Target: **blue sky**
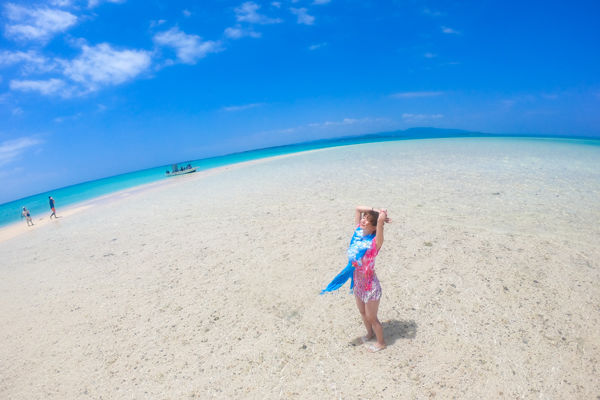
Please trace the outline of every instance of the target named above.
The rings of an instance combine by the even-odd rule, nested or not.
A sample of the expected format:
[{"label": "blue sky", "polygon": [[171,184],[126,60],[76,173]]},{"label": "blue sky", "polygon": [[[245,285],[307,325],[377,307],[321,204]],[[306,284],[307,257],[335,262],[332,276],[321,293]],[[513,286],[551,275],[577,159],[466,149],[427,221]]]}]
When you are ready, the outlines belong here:
[{"label": "blue sky", "polygon": [[600,1],[360,1],[354,0],[210,1],[196,2],[152,0],[46,0],[0,2],[0,203],[62,186],[152,166],[261,147],[329,137],[429,126],[492,132],[600,136]]}]

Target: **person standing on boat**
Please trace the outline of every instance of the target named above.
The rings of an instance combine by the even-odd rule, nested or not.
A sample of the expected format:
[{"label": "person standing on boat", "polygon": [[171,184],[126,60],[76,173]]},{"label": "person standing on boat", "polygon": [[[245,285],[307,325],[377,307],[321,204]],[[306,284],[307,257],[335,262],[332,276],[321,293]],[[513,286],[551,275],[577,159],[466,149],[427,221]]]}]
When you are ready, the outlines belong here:
[{"label": "person standing on boat", "polygon": [[50,196],[49,197],[49,205],[52,211],[51,216],[50,214],[50,219],[52,219],[53,215],[56,219],[57,218],[55,210],[55,203],[54,199]]}]

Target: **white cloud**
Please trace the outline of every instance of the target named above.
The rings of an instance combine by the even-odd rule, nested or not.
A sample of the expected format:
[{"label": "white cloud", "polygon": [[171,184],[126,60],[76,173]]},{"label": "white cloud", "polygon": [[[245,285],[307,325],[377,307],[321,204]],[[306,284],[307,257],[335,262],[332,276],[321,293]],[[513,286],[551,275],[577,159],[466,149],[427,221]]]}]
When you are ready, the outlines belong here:
[{"label": "white cloud", "polygon": [[238,25],[235,26],[226,28],[224,32],[225,36],[232,39],[239,39],[247,36],[255,38],[260,38],[262,33],[255,32],[250,29],[245,29]]},{"label": "white cloud", "polygon": [[16,90],[28,92],[38,92],[44,95],[48,95],[59,94],[65,89],[65,82],[62,80],[53,78],[48,80],[10,80],[9,86],[11,90]]},{"label": "white cloud", "polygon": [[279,8],[281,7],[281,2],[277,1],[273,1],[272,3],[271,1],[271,5],[274,7]]},{"label": "white cloud", "polygon": [[425,58],[429,58],[429,59],[437,57],[437,55],[433,53],[429,52],[425,53],[424,56]]},{"label": "white cloud", "polygon": [[237,39],[241,38],[245,36],[243,29],[240,27],[227,27],[224,32],[225,36],[233,39]]},{"label": "white cloud", "polygon": [[182,12],[185,17],[190,17],[192,14],[189,10],[185,9]]},{"label": "white cloud", "polygon": [[237,106],[233,106],[225,107],[222,109],[229,112],[234,111],[238,111],[259,107],[265,104],[263,103],[253,103],[249,104]]},{"label": "white cloud", "polygon": [[379,123],[384,122],[388,122],[389,120],[385,118],[373,118],[368,117],[364,118],[345,118],[339,121],[330,121],[310,123],[306,127],[315,128],[335,127],[342,126],[346,126],[362,124]]},{"label": "white cloud", "polygon": [[390,95],[390,97],[395,98],[414,98],[441,96],[444,92],[438,91],[422,91],[420,92],[401,92]]},{"label": "white cloud", "polygon": [[72,5],[72,0],[52,0],[48,3],[54,6],[63,7],[68,7]]},{"label": "white cloud", "polygon": [[24,7],[10,3],[5,4],[5,15],[10,22],[5,25],[5,35],[11,38],[23,40],[37,40],[44,41],[49,39],[56,34],[65,31],[77,22],[77,17],[71,13],[57,9],[43,8],[37,8],[33,9]]},{"label": "white cloud", "polygon": [[123,3],[126,1],[124,0],[89,0],[88,3],[88,8],[94,8],[104,2],[118,4]]},{"label": "white cloud", "polygon": [[93,47],[87,46],[83,46],[81,55],[65,65],[64,74],[72,80],[81,84],[89,90],[96,90],[102,85],[116,85],[132,79],[144,72],[150,67],[151,61],[150,52],[142,50],[115,50],[108,43],[103,43]]},{"label": "white cloud", "polygon": [[439,119],[444,117],[443,114],[419,114],[405,113],[401,115],[403,119],[410,122],[419,122],[431,120]]},{"label": "white cloud", "polygon": [[451,28],[444,26],[442,26],[441,29],[443,33],[448,34],[460,34],[460,32]]},{"label": "white cloud", "polygon": [[46,59],[35,52],[31,50],[26,52],[20,51],[13,51],[15,52],[8,51],[4,51],[0,52],[0,65],[11,65],[20,63],[24,62],[41,63],[45,62]]},{"label": "white cloud", "polygon": [[271,18],[261,14],[257,12],[260,7],[261,6],[251,1],[244,3],[238,7],[235,8],[234,11],[236,15],[236,20],[239,22],[246,22],[256,24],[271,24],[280,23],[283,21],[278,18]]},{"label": "white cloud", "polygon": [[40,140],[32,137],[23,137],[18,139],[10,140],[0,143],[0,166],[5,165],[13,161],[19,157],[23,153],[29,149],[33,147],[37,146],[44,142]]},{"label": "white cloud", "polygon": [[159,26],[165,23],[167,21],[163,19],[159,19],[161,20],[151,20],[149,25],[150,27],[151,28],[155,28],[153,27]]},{"label": "white cloud", "polygon": [[322,5],[330,3],[331,0],[314,0],[313,3],[315,5]]},{"label": "white cloud", "polygon": [[30,50],[26,52],[20,51],[4,51],[0,52],[0,66],[9,66],[17,64],[23,64],[23,72],[27,74],[35,72],[48,72],[54,70],[56,67],[56,63],[39,54],[36,51]]},{"label": "white cloud", "polygon": [[189,64],[195,64],[197,60],[206,56],[207,54],[220,51],[220,43],[213,41],[202,41],[202,38],[196,35],[187,34],[174,27],[167,31],[159,33],[154,36],[154,41],[159,45],[168,47],[172,47],[175,51],[179,60],[184,63]]},{"label": "white cloud", "polygon": [[315,17],[308,14],[306,8],[290,8],[290,11],[297,16],[297,23],[300,24],[310,25],[314,24],[315,18]]},{"label": "white cloud", "polygon": [[24,113],[23,109],[19,108],[21,107],[16,107],[12,110],[12,114],[15,116],[18,116],[23,114]]},{"label": "white cloud", "polygon": [[313,51],[323,47],[327,46],[327,43],[323,42],[323,43],[314,44],[310,46],[309,45],[309,50]]},{"label": "white cloud", "polygon": [[334,126],[347,125],[351,125],[356,123],[360,120],[352,118],[351,118],[344,118],[343,120],[339,121],[328,121],[316,123],[311,123],[307,124],[307,126],[312,127],[323,127]]}]

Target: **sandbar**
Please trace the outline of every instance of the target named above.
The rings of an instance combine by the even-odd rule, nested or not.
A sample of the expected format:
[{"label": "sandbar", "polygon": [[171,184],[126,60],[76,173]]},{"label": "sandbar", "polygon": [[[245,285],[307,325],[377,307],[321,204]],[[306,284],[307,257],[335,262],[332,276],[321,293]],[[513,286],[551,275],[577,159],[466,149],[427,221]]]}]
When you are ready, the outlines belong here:
[{"label": "sandbar", "polygon": [[[600,348],[600,147],[543,141],[486,139],[439,139],[378,143],[339,147],[264,160],[146,187],[85,205],[59,219],[0,240],[0,336],[0,398],[20,399],[241,398],[424,398],[557,398],[594,398],[600,394],[599,372]],[[385,241],[375,266],[384,291],[379,313],[389,347],[373,355],[358,344],[364,328],[347,287],[331,295],[318,296],[319,291],[345,264],[345,251],[353,229],[353,208],[360,204],[389,208],[393,223],[386,226]]]}]

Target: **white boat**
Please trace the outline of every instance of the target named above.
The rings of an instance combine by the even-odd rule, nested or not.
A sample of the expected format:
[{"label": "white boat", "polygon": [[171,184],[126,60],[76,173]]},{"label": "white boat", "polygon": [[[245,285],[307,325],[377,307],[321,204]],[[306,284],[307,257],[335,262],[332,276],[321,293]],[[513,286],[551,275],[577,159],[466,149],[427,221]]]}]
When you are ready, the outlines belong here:
[{"label": "white boat", "polygon": [[188,164],[188,166],[184,168],[185,167],[179,168],[175,163],[172,167],[172,171],[166,171],[165,175],[168,177],[182,175],[192,173],[197,171],[197,169]]}]

